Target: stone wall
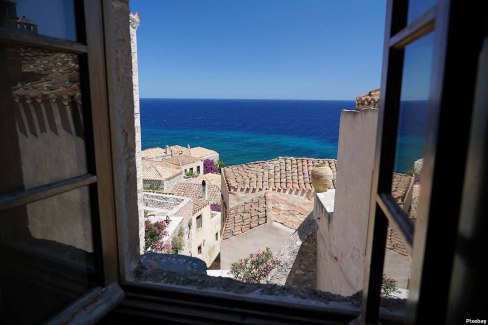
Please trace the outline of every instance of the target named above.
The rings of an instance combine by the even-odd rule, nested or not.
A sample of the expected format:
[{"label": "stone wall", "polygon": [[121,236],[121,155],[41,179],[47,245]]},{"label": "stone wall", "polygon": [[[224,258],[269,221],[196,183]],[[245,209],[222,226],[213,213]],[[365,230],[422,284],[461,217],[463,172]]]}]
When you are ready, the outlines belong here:
[{"label": "stone wall", "polygon": [[379,108],[380,102],[380,89],[374,89],[366,94],[356,97],[356,109],[359,110],[373,108]]},{"label": "stone wall", "polygon": [[158,180],[150,180],[144,179],[143,182],[143,188],[146,189],[150,190],[153,189],[163,190],[164,189],[164,185],[162,181]]},{"label": "stone wall", "polygon": [[144,206],[162,209],[168,210],[170,211],[176,208],[186,200],[183,198],[172,196],[145,192],[143,198]]},{"label": "stone wall", "polygon": [[136,32],[140,22],[139,15],[138,13],[129,15],[130,23],[130,40],[131,46],[132,68],[132,75],[134,99],[134,116],[135,138],[135,158],[137,177],[137,191],[139,210],[139,233],[141,252],[143,254],[144,240],[144,220],[142,203],[143,189],[142,173],[141,150],[141,137],[140,114],[139,92],[138,71],[137,42],[137,34]]},{"label": "stone wall", "polygon": [[316,267],[317,237],[317,231],[316,222],[313,214],[310,214],[284,244],[279,252],[275,256],[283,262],[283,267],[275,269],[270,276],[270,283],[282,285],[286,285],[304,288],[315,288],[316,282]]},{"label": "stone wall", "polygon": [[136,131],[134,119],[137,113],[134,108],[134,97],[132,60],[130,31],[129,8],[128,0],[107,0],[102,2],[104,15],[105,47],[107,70],[108,101],[109,105],[111,129],[112,160],[114,167],[113,180],[114,178],[115,204],[117,219],[117,229],[120,247],[120,251],[124,253],[120,257],[122,265],[122,276],[127,280],[131,280],[133,270],[138,263],[141,249],[141,240],[145,228],[141,227],[140,208],[139,202],[141,198],[142,182],[138,176],[136,160]]},{"label": "stone wall", "polygon": [[183,181],[184,178],[182,174],[180,174],[172,178],[167,179],[163,181],[163,190],[166,192],[171,192],[171,191],[176,184],[177,183],[181,181]]},{"label": "stone wall", "polygon": [[342,111],[339,135],[336,190],[333,215],[318,221],[317,256],[317,289],[343,295],[350,295],[362,290],[365,256],[365,252],[369,212],[376,137],[377,119],[377,109],[363,109],[365,110]]}]

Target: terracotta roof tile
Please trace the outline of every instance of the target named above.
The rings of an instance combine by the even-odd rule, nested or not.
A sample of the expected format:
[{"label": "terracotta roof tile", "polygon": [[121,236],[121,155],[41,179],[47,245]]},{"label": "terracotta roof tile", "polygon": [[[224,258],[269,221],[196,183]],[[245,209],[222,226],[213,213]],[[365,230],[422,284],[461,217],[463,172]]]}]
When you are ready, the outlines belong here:
[{"label": "terracotta roof tile", "polygon": [[154,158],[166,156],[166,150],[158,147],[153,147],[155,148],[149,148],[141,151],[141,157],[144,158]]},{"label": "terracotta roof tile", "polygon": [[190,164],[195,162],[200,161],[200,159],[196,157],[192,157],[188,155],[184,154],[179,154],[181,155],[177,155],[171,158],[165,159],[165,161],[171,164],[178,166],[182,166]]},{"label": "terracotta roof tile", "polygon": [[366,94],[356,97],[356,109],[361,110],[361,109],[370,108],[379,108],[380,100],[380,89],[375,89],[373,90],[372,90]]},{"label": "terracotta roof tile", "polygon": [[292,201],[276,193],[270,192],[266,193],[244,202],[228,210],[227,219],[226,219],[222,236],[223,240],[236,236],[271,221],[279,223],[291,229],[297,229],[303,221],[311,212],[311,208],[307,209],[298,203]]},{"label": "terracotta roof tile", "polygon": [[195,147],[190,149],[191,156],[201,158],[206,157],[204,156],[216,155],[217,153],[216,151],[212,150],[202,147]]},{"label": "terracotta roof tile", "polygon": [[393,174],[392,187],[392,195],[395,200],[399,203],[404,203],[409,189],[412,184],[413,180],[413,177],[405,174],[395,173]]},{"label": "terracotta roof tile", "polygon": [[220,204],[221,200],[221,197],[219,188],[211,184],[207,184],[207,199],[203,198],[202,186],[200,182],[200,184],[185,182],[178,182],[173,188],[170,193],[174,195],[184,197],[191,198],[193,201],[193,214],[197,213],[207,205],[211,203],[216,203]]},{"label": "terracotta roof tile", "polygon": [[[394,173],[392,183],[392,195],[398,203],[404,203],[406,199],[409,190],[413,183],[414,178],[408,175],[398,173]],[[389,224],[387,233],[387,237],[386,248],[396,252],[397,253],[405,256],[409,256],[408,246],[404,241],[398,229],[394,225]],[[410,216],[410,220],[415,223],[415,217]]]},{"label": "terracotta roof tile", "polygon": [[15,100],[25,99],[29,103],[32,99],[40,102],[44,100],[56,101],[58,99],[62,100],[63,104],[67,105],[72,101],[81,102],[78,56],[74,54],[56,52],[32,47],[19,47],[19,53],[21,60],[21,71],[26,74],[28,82],[21,82],[11,88]]},{"label": "terracotta roof tile", "polygon": [[204,180],[215,186],[219,188],[220,191],[221,187],[221,175],[219,174],[200,174],[198,177],[190,178],[186,180],[187,182],[201,184],[203,180]]},{"label": "terracotta roof tile", "polygon": [[227,188],[231,192],[248,192],[268,190],[275,190],[279,192],[299,195],[302,196],[310,196],[313,192],[313,188],[311,182],[311,171],[316,164],[324,162],[328,164],[333,172],[333,183],[335,188],[336,164],[336,160],[330,159],[292,158],[280,157],[272,160],[255,162],[223,168],[223,173]]},{"label": "terracotta roof tile", "polygon": [[146,159],[142,159],[142,178],[146,180],[164,180],[169,179],[181,174],[181,168],[178,167],[171,164],[169,164],[164,161],[157,161]]},{"label": "terracotta roof tile", "polygon": [[173,155],[177,155],[184,154],[189,155],[188,148],[180,146],[181,145],[174,145],[169,147],[171,153],[172,151]]}]

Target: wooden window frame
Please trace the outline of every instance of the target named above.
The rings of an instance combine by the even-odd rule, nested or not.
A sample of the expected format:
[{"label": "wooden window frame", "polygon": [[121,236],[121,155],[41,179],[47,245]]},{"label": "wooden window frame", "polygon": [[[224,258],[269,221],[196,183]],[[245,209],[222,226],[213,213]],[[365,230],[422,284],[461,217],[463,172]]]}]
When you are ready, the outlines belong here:
[{"label": "wooden window frame", "polygon": [[[463,0],[439,0],[435,7],[407,26],[406,22],[407,0],[389,0],[388,5],[383,62],[381,107],[379,117],[375,164],[366,255],[362,323],[377,323],[381,316],[379,312],[381,278],[383,270],[387,220],[395,224],[406,241],[413,250],[411,293],[407,323],[425,323],[434,314],[439,319],[446,315],[447,292],[451,275],[454,245],[461,201],[466,152],[458,152],[458,173],[451,174],[449,143],[452,139],[451,128],[455,126],[457,148],[467,148],[470,125],[476,65],[476,44],[462,43],[464,35],[460,31],[471,32],[478,27],[479,4],[463,4]],[[82,31],[78,42],[67,41],[45,36],[18,35],[10,30],[0,29],[0,43],[35,46],[79,55],[84,100],[92,125],[88,133],[89,174],[6,196],[0,197],[0,209],[29,203],[85,186],[91,186],[94,227],[98,230],[94,235],[99,256],[100,287],[88,294],[90,298],[107,289],[101,289],[112,282],[119,282],[127,295],[113,316],[130,322],[130,316],[135,319],[187,321],[197,323],[204,321],[225,323],[236,322],[256,323],[265,321],[284,324],[319,324],[346,323],[358,316],[356,311],[298,305],[260,300],[228,294],[197,291],[190,289],[130,282],[124,275],[124,241],[120,216],[116,213],[117,199],[121,190],[116,188],[114,179],[124,164],[115,160],[113,137],[117,135],[111,110],[117,109],[107,76],[116,70],[115,59],[106,53],[107,42],[115,42],[106,30],[113,22],[113,13],[109,12],[110,3],[100,0],[83,0],[77,10],[77,20]],[[434,55],[436,59],[431,84],[431,93],[422,185],[420,216],[426,221],[416,225],[415,233],[389,195],[395,151],[403,57],[403,48],[434,29],[436,34]],[[451,213],[448,218],[441,214],[444,203],[445,188],[453,188],[450,201]],[[459,84],[454,79],[464,75],[462,99],[456,97]],[[450,108],[450,103],[462,104],[465,110],[462,116]],[[456,61],[461,59],[468,64],[456,68]],[[461,43],[464,49],[463,53],[453,54]],[[445,274],[439,275],[437,270],[446,270]],[[82,308],[75,304],[74,312]],[[437,227],[442,220],[443,228]],[[436,305],[430,302],[436,298]]]},{"label": "wooden window frame", "polygon": [[[110,124],[107,98],[102,5],[101,1],[85,0],[75,0],[75,16],[78,41],[71,41],[43,35],[23,33],[0,26],[0,44],[7,46],[27,46],[78,55],[81,91],[85,124],[85,150],[87,157],[88,173],[48,184],[0,196],[0,211],[31,203],[70,191],[88,186],[90,195],[91,218],[96,270],[98,277],[98,286],[76,301],[66,309],[71,316],[77,313],[77,306],[88,298],[110,293],[120,299],[122,292],[113,288],[107,291],[104,287],[111,283],[120,281],[116,234],[113,184],[112,173],[113,175],[110,136]],[[62,315],[67,316],[66,311],[62,311],[58,316]],[[52,321],[59,319],[55,317]]]},{"label": "wooden window frame", "polygon": [[[460,0],[441,0],[413,22],[407,25],[408,0],[388,0],[381,87],[382,91],[380,106],[368,230],[361,322],[366,323],[377,323],[379,319],[380,294],[384,263],[386,238],[388,222],[397,227],[407,245],[412,257],[411,277],[405,322],[425,324],[434,314],[441,324],[447,312],[447,301],[461,201],[474,94],[477,66],[477,57],[482,39],[482,5],[474,3],[467,3]],[[435,30],[434,56],[430,92],[422,174],[422,190],[420,196],[420,205],[415,228],[390,194],[396,146],[404,55],[404,47]],[[452,165],[452,146],[455,142],[456,150],[456,171]],[[474,41],[466,42],[466,35],[474,36]],[[445,214],[446,204],[449,204],[449,212]],[[456,108],[463,107],[461,115]],[[462,68],[458,62],[463,62]],[[464,49],[455,51],[460,47]]]}]

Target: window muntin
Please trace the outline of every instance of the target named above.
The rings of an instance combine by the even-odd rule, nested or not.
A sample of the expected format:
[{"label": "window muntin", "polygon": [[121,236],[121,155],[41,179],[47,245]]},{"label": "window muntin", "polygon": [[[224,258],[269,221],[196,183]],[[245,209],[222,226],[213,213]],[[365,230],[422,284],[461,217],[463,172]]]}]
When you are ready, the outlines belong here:
[{"label": "window muntin", "polygon": [[410,23],[421,16],[429,9],[436,4],[437,0],[412,0],[408,1],[408,23]]},{"label": "window muntin", "polygon": [[62,194],[0,212],[0,274],[3,303],[3,312],[6,317],[6,323],[35,323],[43,321],[78,298],[78,297],[98,284],[95,259],[91,217],[90,191],[88,187],[82,187]]}]

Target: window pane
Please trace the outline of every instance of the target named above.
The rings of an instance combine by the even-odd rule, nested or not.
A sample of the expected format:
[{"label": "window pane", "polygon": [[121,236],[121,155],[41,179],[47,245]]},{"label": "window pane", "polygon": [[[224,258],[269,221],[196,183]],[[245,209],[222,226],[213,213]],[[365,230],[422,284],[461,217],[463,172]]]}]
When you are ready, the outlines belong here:
[{"label": "window pane", "polygon": [[0,1],[0,26],[28,33],[39,34],[59,38],[76,41],[75,9],[73,0],[51,0],[47,1],[37,0],[19,0],[15,1]]},{"label": "window pane", "polygon": [[[431,33],[409,45],[405,49],[398,129],[392,190],[392,194],[412,223],[416,223],[421,187],[421,173],[423,161],[425,132],[427,128],[427,120],[429,93],[433,59],[434,34]],[[406,243],[395,225],[389,223],[387,238],[383,285],[383,298],[390,301],[384,303],[392,309],[400,312],[404,311],[405,302],[397,299],[407,299],[409,290],[411,256]]]},{"label": "window pane", "polygon": [[433,50],[434,34],[431,33],[426,36],[406,47],[403,72],[397,140],[397,146],[395,156],[393,191],[393,195],[401,204],[410,198],[406,195],[412,195],[412,183],[408,180],[413,177],[414,184],[420,184],[420,172],[422,164],[428,107],[429,91],[433,58]]},{"label": "window pane", "polygon": [[96,285],[90,208],[89,189],[85,187],[33,203],[5,211],[0,213],[0,324],[24,324],[39,323],[76,299],[82,294]]},{"label": "window pane", "polygon": [[410,0],[408,6],[408,23],[410,23],[421,16],[434,5],[436,4],[436,0]]},{"label": "window pane", "polygon": [[0,110],[0,151],[3,155],[2,160],[0,194],[31,188],[87,173],[87,166],[85,142],[85,127],[81,100],[78,55],[50,51],[31,47],[8,47],[1,45],[0,50],[0,99],[2,103]]}]

